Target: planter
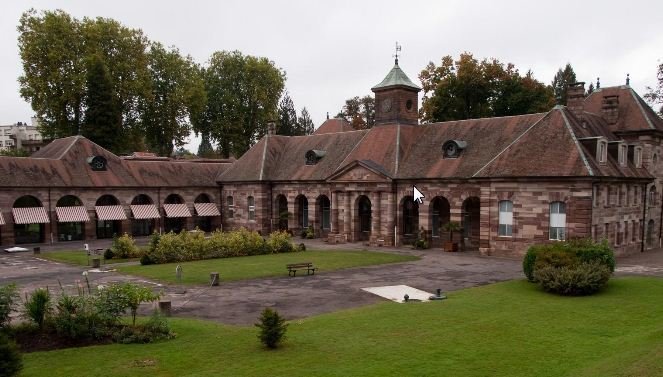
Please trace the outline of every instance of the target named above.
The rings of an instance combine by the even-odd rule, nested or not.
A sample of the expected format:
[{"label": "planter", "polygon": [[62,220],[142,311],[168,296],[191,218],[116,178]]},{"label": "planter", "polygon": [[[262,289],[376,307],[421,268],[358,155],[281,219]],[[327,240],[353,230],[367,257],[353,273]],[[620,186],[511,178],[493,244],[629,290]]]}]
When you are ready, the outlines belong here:
[{"label": "planter", "polygon": [[444,246],[444,250],[448,252],[458,252],[459,248],[459,244],[454,242],[445,242]]}]

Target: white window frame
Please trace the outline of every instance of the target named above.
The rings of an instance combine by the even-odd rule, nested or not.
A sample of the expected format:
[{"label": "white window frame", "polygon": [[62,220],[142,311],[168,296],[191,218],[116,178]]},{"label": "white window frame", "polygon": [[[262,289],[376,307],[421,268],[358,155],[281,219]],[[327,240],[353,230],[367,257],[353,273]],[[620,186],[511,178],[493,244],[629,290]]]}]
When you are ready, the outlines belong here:
[{"label": "white window frame", "polygon": [[228,218],[230,219],[234,219],[234,197],[230,195],[226,197],[226,201]]},{"label": "white window frame", "polygon": [[512,237],[513,229],[513,202],[509,200],[502,200],[498,202],[498,236],[503,237]]},{"label": "white window frame", "polygon": [[607,141],[603,139],[600,139],[597,144],[597,155],[596,157],[600,164],[601,163],[606,163],[607,159]]},{"label": "white window frame", "polygon": [[255,221],[255,198],[252,196],[248,196],[247,199],[248,215],[247,217],[249,221]]},{"label": "white window frame", "polygon": [[550,220],[549,229],[549,239],[551,240],[562,241],[566,239],[566,203],[560,201],[550,202],[549,211],[549,216]]},{"label": "white window frame", "polygon": [[618,152],[619,162],[620,166],[627,166],[627,164],[628,158],[627,160],[628,147],[626,144],[622,143],[620,145],[619,143],[619,148]]},{"label": "white window frame", "polygon": [[642,166],[642,147],[636,146],[634,149],[634,163],[636,168],[641,168]]}]

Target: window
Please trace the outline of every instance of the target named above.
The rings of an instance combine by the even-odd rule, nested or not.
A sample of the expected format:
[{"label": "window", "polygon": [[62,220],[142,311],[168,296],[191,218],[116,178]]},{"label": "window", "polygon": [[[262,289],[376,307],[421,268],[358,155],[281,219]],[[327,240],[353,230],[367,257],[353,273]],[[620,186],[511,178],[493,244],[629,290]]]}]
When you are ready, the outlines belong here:
[{"label": "window", "polygon": [[323,196],[320,201],[322,217],[321,226],[323,230],[329,230],[331,225],[330,220],[330,203],[329,199],[325,196]]},{"label": "window", "polygon": [[623,230],[624,228],[624,244],[628,244],[629,242],[629,226],[628,221],[624,221]]},{"label": "window", "polygon": [[651,206],[656,204],[657,197],[656,188],[655,186],[652,186],[649,191],[649,198],[648,198],[650,207]]},{"label": "window", "polygon": [[561,202],[552,202],[550,205],[550,240],[565,240],[566,213],[565,203]]},{"label": "window", "polygon": [[255,221],[255,201],[253,196],[248,196],[247,200],[248,210],[248,220],[251,221]]},{"label": "window", "polygon": [[227,196],[226,200],[227,208],[227,215],[228,219],[233,219],[234,217],[234,200],[233,196]]},{"label": "window", "polygon": [[512,202],[507,200],[499,201],[499,222],[498,235],[508,237],[512,236],[513,214],[513,206]]},{"label": "window", "polygon": [[597,155],[597,160],[601,163],[605,163],[607,160],[607,142],[603,140],[599,140],[598,142]]},{"label": "window", "polygon": [[640,147],[635,147],[634,152],[634,163],[637,169],[642,167],[642,148]]},{"label": "window", "polygon": [[9,147],[13,146],[13,140],[6,140],[5,142],[5,146]]},{"label": "window", "polygon": [[626,144],[622,143],[619,146],[618,156],[619,158],[619,163],[622,167],[627,165],[627,155],[628,147]]}]

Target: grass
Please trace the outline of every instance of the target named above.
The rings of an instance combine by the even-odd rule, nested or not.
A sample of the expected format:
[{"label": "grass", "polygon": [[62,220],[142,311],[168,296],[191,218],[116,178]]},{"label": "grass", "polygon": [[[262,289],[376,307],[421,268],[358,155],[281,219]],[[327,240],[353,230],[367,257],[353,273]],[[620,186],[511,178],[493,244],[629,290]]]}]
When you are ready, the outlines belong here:
[{"label": "grass", "polygon": [[448,300],[440,302],[400,304],[390,302],[318,316],[290,322],[287,339],[282,348],[270,352],[259,345],[254,326],[236,327],[189,319],[172,319],[172,327],[179,334],[175,340],[145,345],[110,345],[26,354],[24,376],[43,376],[46,370],[50,376],[296,376],[304,375],[327,376],[568,376],[590,377],[631,376],[647,377],[663,375],[663,299],[663,278],[622,278],[612,280],[604,291],[592,297],[560,297],[545,293],[535,285],[522,281],[513,281],[451,292]]},{"label": "grass", "polygon": [[[411,261],[419,258],[412,256],[380,252],[358,251],[327,251],[312,251],[228,258],[214,259],[179,263],[183,269],[183,284],[209,284],[209,272],[219,272],[222,281],[229,281],[278,276],[287,276],[286,264],[302,262],[312,262],[318,269],[316,273],[325,272],[352,267]],[[120,272],[170,283],[176,283],[175,268],[178,263],[142,266],[141,265],[119,266]]]},{"label": "grass", "polygon": [[[42,258],[65,263],[83,266],[88,266],[88,256],[84,250],[65,250],[61,251],[57,251],[43,252],[40,256]],[[102,264],[110,264],[137,261],[139,258],[119,259],[104,260],[102,255],[96,256],[102,259]],[[89,258],[89,264],[91,265],[92,255]]]}]

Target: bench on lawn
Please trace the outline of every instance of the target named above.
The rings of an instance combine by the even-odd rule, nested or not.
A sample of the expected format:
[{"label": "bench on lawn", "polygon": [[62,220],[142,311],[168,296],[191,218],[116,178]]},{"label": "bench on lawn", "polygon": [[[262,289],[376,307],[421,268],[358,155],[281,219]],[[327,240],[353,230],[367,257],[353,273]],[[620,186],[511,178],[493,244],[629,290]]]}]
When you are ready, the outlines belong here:
[{"label": "bench on lawn", "polygon": [[309,262],[304,262],[306,263],[301,263],[287,264],[286,266],[288,270],[289,276],[296,276],[297,271],[302,270],[306,270],[307,274],[308,275],[312,275],[315,273],[316,267],[313,267],[313,263]]}]

